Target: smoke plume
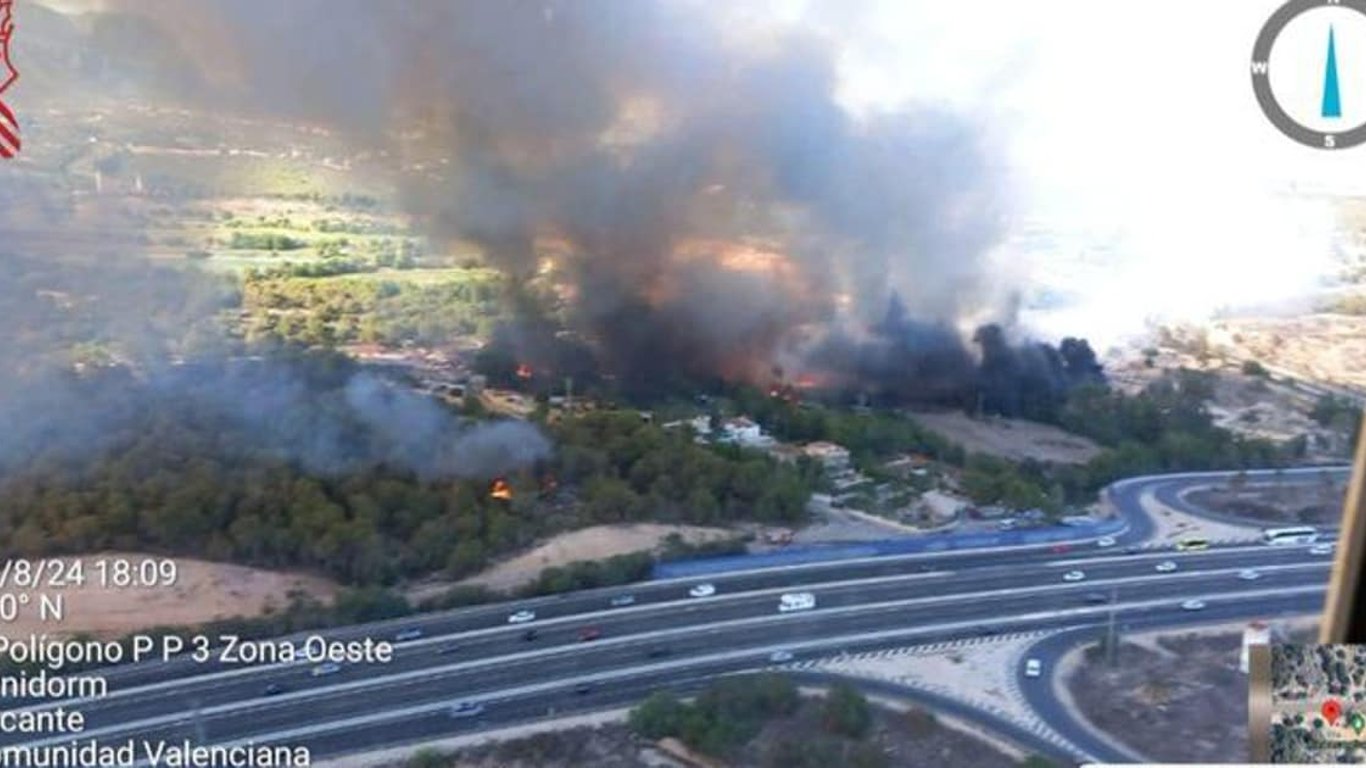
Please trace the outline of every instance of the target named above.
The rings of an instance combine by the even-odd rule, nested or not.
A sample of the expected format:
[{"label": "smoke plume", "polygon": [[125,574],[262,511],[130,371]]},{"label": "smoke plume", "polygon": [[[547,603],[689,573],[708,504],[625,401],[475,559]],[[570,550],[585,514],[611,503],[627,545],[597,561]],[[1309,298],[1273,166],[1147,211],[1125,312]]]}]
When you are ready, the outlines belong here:
[{"label": "smoke plume", "polygon": [[[489,261],[521,284],[550,283],[564,302],[555,319],[591,342],[597,362],[629,386],[648,387],[681,377],[763,378],[777,361],[795,373],[824,359],[857,358],[868,372],[896,364],[860,348],[895,295],[910,319],[936,330],[894,342],[921,361],[895,374],[934,387],[946,374],[933,361],[961,356],[967,321],[1011,320],[983,259],[1000,234],[1003,180],[982,129],[963,116],[926,106],[855,118],[838,103],[837,51],[830,41],[800,28],[746,26],[713,4],[663,0],[598,3],[516,0],[382,3],[360,0],[231,0],[190,4],[143,1],[112,6],[140,13],[162,27],[199,66],[197,91],[236,108],[326,124],[367,148],[383,147],[392,156],[406,206],[437,240],[477,241]],[[547,344],[526,343],[516,354],[530,356]],[[527,328],[507,335],[525,338],[537,331]]]}]

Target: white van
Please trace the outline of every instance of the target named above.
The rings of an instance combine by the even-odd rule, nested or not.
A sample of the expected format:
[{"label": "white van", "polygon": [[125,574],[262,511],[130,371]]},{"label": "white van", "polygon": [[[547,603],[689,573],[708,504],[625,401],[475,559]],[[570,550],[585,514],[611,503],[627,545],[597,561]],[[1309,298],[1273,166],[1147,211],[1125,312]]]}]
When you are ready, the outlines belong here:
[{"label": "white van", "polygon": [[789,612],[807,610],[814,608],[816,603],[814,594],[810,593],[788,593],[781,596],[779,607],[779,611],[784,613]]}]

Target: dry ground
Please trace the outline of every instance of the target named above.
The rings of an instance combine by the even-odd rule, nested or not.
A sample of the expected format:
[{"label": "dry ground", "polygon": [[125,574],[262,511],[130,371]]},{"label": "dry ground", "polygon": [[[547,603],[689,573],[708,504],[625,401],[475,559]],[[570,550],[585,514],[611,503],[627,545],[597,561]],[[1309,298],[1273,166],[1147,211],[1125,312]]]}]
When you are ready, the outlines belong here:
[{"label": "dry ground", "polygon": [[961,412],[920,412],[912,414],[913,419],[927,428],[960,445],[970,452],[980,452],[1014,460],[1032,459],[1063,464],[1083,464],[1101,452],[1101,448],[1090,440],[1067,432],[1056,427],[1022,420],[999,418],[975,419]]},{"label": "dry ground", "polygon": [[1241,357],[1258,360],[1269,366],[1284,369],[1308,381],[1324,382],[1366,389],[1366,367],[1360,363],[1366,355],[1366,317],[1334,314],[1312,314],[1286,318],[1244,318],[1224,320],[1214,324],[1214,340],[1224,343]]},{"label": "dry ground", "polygon": [[[1240,627],[1231,625],[1198,631],[1139,636],[1121,645],[1115,668],[1083,651],[1083,659],[1064,682],[1078,709],[1099,729],[1154,762],[1191,763],[1217,763],[1247,761],[1247,678],[1238,667],[1242,639]],[[1297,625],[1290,638],[1296,641],[1313,633],[1311,627]]]},{"label": "dry ground", "polygon": [[[459,768],[654,768],[683,765],[662,755],[653,744],[634,737],[623,723],[610,723],[535,734],[517,739],[465,747],[450,753],[444,761],[435,759],[426,765]],[[1000,752],[990,744],[917,709],[901,712],[874,706],[874,724],[866,739],[886,757],[885,766],[936,766],[940,768],[1014,768],[1019,765],[1017,758]],[[773,721],[751,743],[727,760],[709,760],[711,764],[728,768],[779,768],[790,763],[782,749],[784,743],[810,744],[812,734],[823,734],[819,701],[810,698],[796,715]],[[410,763],[402,761],[383,763],[388,768],[403,768]],[[825,765],[836,766],[841,764],[836,751]],[[834,741],[838,746],[851,746],[853,742]]]},{"label": "dry ground", "polygon": [[[499,591],[513,590],[536,579],[544,568],[566,565],[576,561],[600,560],[613,556],[654,549],[670,534],[677,533],[690,543],[727,538],[735,534],[725,529],[680,525],[646,524],[596,526],[558,535],[529,551],[498,563],[478,575],[462,580],[459,584],[484,586]],[[438,594],[448,588],[451,584],[434,580],[424,582],[409,590],[408,598],[418,600]]]},{"label": "dry ground", "polygon": [[39,621],[36,611],[24,608],[18,621],[5,624],[3,632],[9,637],[38,633],[56,634],[85,632],[103,636],[118,636],[155,626],[193,625],[213,620],[260,615],[269,608],[284,608],[288,602],[288,592],[300,590],[328,602],[336,593],[336,585],[322,578],[188,559],[177,559],[178,577],[175,586],[156,588],[102,589],[93,584],[93,562],[100,558],[146,559],[141,555],[105,553],[85,556],[86,585],[60,590],[41,590],[48,595],[65,595],[66,613],[64,621],[57,626]]},{"label": "dry ground", "polygon": [[1331,481],[1306,485],[1289,483],[1281,487],[1261,485],[1250,486],[1240,491],[1224,486],[1192,491],[1186,498],[1192,503],[1224,514],[1235,515],[1258,524],[1303,524],[1319,526],[1335,526],[1341,524],[1346,490],[1344,483]]}]

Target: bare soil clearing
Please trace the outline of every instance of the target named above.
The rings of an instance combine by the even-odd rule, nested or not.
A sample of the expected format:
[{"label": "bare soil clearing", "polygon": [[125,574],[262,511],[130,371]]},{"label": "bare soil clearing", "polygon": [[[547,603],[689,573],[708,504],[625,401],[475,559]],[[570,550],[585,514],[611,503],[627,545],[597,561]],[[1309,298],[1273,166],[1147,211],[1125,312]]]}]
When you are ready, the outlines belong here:
[{"label": "bare soil clearing", "polygon": [[[646,524],[596,526],[558,535],[528,551],[497,564],[477,575],[461,581],[465,585],[477,585],[500,591],[512,590],[535,580],[544,569],[555,566],[563,566],[576,561],[602,560],[611,556],[656,549],[669,534],[678,533],[686,542],[693,543],[729,538],[735,533],[722,529],[680,525]],[[450,584],[426,582],[410,591],[409,598],[416,599],[438,593]]]},{"label": "bare soil clearing", "polygon": [[[96,560],[122,558],[138,562],[150,556],[123,553],[104,553],[84,556],[86,579],[85,586],[69,586],[61,590],[41,590],[50,596],[64,595],[66,614],[60,625],[40,621],[36,610],[24,610],[17,621],[6,624],[3,631],[8,638],[32,633],[63,634],[85,633],[113,637],[157,626],[187,626],[220,619],[258,616],[270,610],[282,609],[288,605],[290,592],[301,591],[328,603],[337,593],[337,585],[323,578],[271,571],[227,564],[177,558],[178,572],[176,584],[170,587],[100,588],[94,584],[92,565]],[[69,562],[72,558],[52,558]]]},{"label": "bare soil clearing", "polygon": [[962,446],[966,451],[984,453],[1018,461],[1026,458],[1062,464],[1083,464],[1101,452],[1100,446],[1085,438],[1053,426],[1022,420],[995,417],[976,419],[957,411],[951,412],[919,412],[912,414],[912,418],[927,428]]},{"label": "bare soil clearing", "polygon": [[1224,514],[1237,516],[1259,524],[1286,524],[1324,526],[1341,525],[1346,491],[1345,483],[1328,479],[1319,484],[1251,485],[1239,490],[1224,486],[1191,491],[1186,497],[1191,503]]}]

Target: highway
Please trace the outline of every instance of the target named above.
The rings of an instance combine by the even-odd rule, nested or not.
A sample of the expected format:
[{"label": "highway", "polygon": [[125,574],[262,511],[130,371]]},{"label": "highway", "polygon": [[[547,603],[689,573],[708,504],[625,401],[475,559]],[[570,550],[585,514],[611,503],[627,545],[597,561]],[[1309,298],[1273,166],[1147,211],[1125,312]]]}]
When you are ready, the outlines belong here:
[{"label": "highway", "polygon": [[[690,598],[686,592],[703,579],[687,579],[454,611],[397,622],[325,632],[330,637],[392,637],[399,630],[421,628],[422,638],[400,644],[391,664],[349,665],[334,674],[314,676],[308,663],[237,668],[179,662],[137,665],[110,673],[111,695],[99,701],[62,702],[86,714],[86,736],[108,742],[128,738],[302,744],[324,757],[635,701],[656,687],[687,689],[714,675],[766,668],[773,650],[790,650],[798,660],[1013,631],[1101,626],[1111,615],[1128,627],[1318,611],[1332,558],[1301,547],[1242,546],[1181,553],[1132,549],[1149,534],[1138,495],[1185,480],[1165,478],[1116,484],[1110,496],[1131,525],[1117,545],[1103,548],[1092,542],[991,552],[952,552],[722,574],[705,580],[718,588],[714,597]],[[1030,703],[1086,754],[1101,756],[1047,701]],[[800,585],[817,596],[816,610],[784,614],[777,612],[778,596]],[[458,719],[447,714],[451,703],[474,700],[486,707],[478,716]],[[8,733],[0,745],[67,743],[66,734],[34,739]],[[534,623],[509,626],[508,613],[524,608],[537,612]],[[637,599],[632,606],[611,608],[611,598],[628,592]],[[1181,602],[1193,597],[1209,603],[1203,611],[1182,610]],[[579,632],[592,626],[601,638],[583,643]],[[1178,566],[1172,573],[1158,572],[1156,565],[1169,560]],[[1082,581],[1064,581],[1068,571],[1082,571]],[[1255,581],[1238,577],[1249,567],[1258,571]]]}]

